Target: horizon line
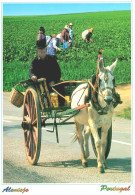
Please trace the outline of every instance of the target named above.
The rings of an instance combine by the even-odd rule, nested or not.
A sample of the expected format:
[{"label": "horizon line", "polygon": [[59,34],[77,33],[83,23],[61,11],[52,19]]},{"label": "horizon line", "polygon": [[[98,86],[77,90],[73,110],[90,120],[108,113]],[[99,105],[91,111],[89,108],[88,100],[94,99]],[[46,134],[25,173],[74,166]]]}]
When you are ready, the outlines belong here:
[{"label": "horizon line", "polygon": [[54,15],[52,16],[57,15],[63,15],[76,14],[90,13],[103,12],[111,12],[124,11],[131,11],[131,9],[127,10],[112,10],[108,11],[110,10],[102,11],[98,11],[84,12],[71,13],[57,14],[52,14],[38,15],[3,15],[3,17],[18,17],[16,16],[21,17],[27,16],[25,17],[32,16],[49,16]]}]

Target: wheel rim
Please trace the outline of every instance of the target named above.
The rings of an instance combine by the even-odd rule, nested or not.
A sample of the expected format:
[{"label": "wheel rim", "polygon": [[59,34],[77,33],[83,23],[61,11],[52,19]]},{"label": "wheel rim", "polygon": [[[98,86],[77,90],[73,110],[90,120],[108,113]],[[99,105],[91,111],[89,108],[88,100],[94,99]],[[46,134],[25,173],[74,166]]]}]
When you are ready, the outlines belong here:
[{"label": "wheel rim", "polygon": [[37,95],[33,94],[32,90],[28,90],[25,97],[24,104],[23,122],[27,124],[26,127],[22,128],[24,129],[24,139],[25,149],[28,161],[31,163],[29,164],[36,164],[38,160],[40,152],[41,140],[41,123],[40,112],[37,100]]}]

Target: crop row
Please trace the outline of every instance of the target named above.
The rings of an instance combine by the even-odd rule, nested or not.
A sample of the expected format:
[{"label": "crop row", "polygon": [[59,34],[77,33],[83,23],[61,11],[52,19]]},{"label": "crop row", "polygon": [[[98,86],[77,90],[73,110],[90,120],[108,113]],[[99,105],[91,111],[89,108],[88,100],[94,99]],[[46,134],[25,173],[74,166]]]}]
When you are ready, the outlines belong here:
[{"label": "crop row", "polygon": [[[75,25],[73,26],[74,36],[74,43],[72,47],[67,50],[57,53],[57,57],[61,68],[62,74],[62,79],[68,80],[77,79],[75,80],[89,79],[91,75],[96,73],[97,56],[98,54],[96,51],[100,48],[105,49],[103,54],[105,61],[105,66],[111,65],[118,57],[118,64],[114,73],[116,77],[116,83],[125,82],[131,82],[131,15],[131,11],[116,11],[114,12],[106,12],[92,13],[74,14],[64,15],[42,16],[20,17],[4,17],[3,20],[3,88],[7,91],[11,90],[12,86],[21,80],[28,79],[28,72],[31,60],[36,56],[35,43],[37,35],[38,30],[40,26],[44,26],[46,30],[46,36],[55,33],[60,33],[65,25],[71,22]],[[81,36],[82,31],[92,27],[94,28],[93,37],[93,44],[83,43]]]}]

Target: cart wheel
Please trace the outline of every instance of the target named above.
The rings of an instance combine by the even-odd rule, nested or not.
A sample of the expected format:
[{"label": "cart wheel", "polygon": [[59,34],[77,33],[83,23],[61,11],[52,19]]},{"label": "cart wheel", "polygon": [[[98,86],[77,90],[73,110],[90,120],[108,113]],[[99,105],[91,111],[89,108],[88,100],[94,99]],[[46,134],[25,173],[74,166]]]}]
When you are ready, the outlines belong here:
[{"label": "cart wheel", "polygon": [[41,141],[41,118],[39,102],[37,94],[34,88],[28,88],[26,91],[26,92],[24,100],[23,115],[23,120],[22,125],[24,132],[24,138],[25,150],[27,158],[30,164],[35,165],[38,161],[40,155]]},{"label": "cart wheel", "polygon": [[[105,158],[106,160],[108,156],[110,151],[111,146],[112,134],[112,123],[110,127],[110,129],[109,127],[107,138],[107,142],[105,152]],[[97,157],[97,153],[94,140],[92,133],[91,135],[91,140],[93,149],[96,157]],[[98,132],[100,139],[101,137],[101,128],[98,128]]]}]

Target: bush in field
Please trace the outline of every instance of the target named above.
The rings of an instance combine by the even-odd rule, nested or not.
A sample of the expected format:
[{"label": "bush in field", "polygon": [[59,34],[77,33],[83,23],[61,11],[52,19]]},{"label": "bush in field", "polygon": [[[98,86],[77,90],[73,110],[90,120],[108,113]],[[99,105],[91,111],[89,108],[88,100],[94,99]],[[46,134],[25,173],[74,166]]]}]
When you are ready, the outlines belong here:
[{"label": "bush in field", "polygon": [[[55,33],[60,33],[63,29],[65,25],[71,22],[75,25],[73,26],[74,34],[74,43],[72,47],[65,51],[57,53],[58,61],[60,65],[62,73],[62,78],[66,80],[70,80],[74,79],[79,80],[86,79],[90,78],[93,73],[96,73],[97,57],[98,53],[95,52],[100,48],[104,49],[104,57],[106,66],[112,64],[118,57],[118,64],[116,68],[114,73],[116,77],[116,83],[125,82],[130,82],[131,76],[131,20],[130,22],[131,15],[131,11],[117,11],[113,12],[86,13],[76,14],[62,15],[48,16],[14,17],[4,17],[3,20],[3,74],[4,90],[11,90],[12,86],[20,81],[28,78],[28,72],[31,60],[36,55],[35,46],[35,42],[37,37],[37,33],[40,26],[44,26],[46,30],[46,36]],[[83,43],[81,36],[82,31],[92,27],[94,28],[93,37],[93,44]]]}]

